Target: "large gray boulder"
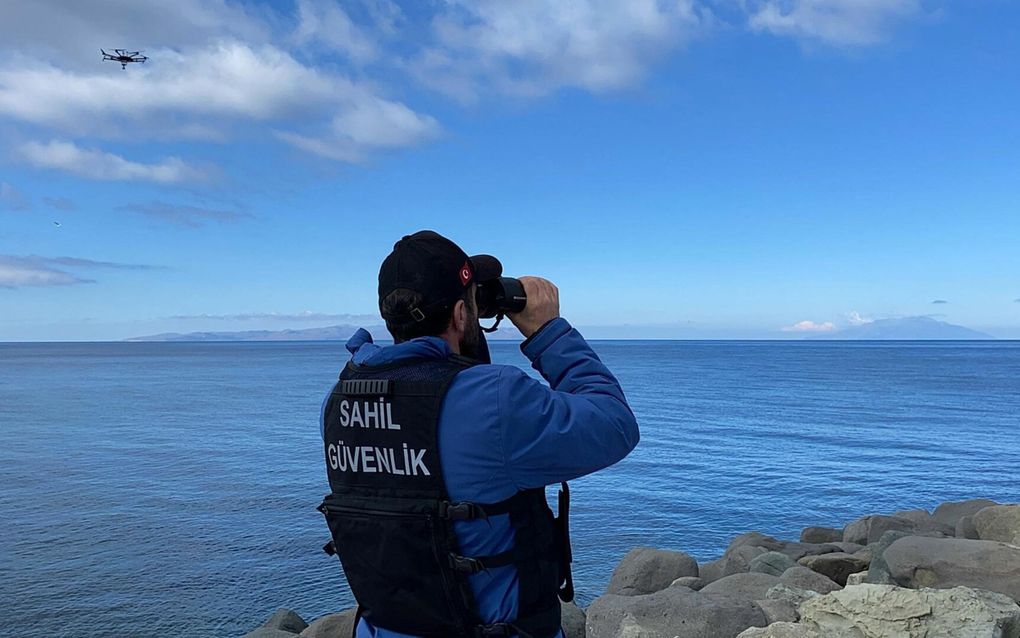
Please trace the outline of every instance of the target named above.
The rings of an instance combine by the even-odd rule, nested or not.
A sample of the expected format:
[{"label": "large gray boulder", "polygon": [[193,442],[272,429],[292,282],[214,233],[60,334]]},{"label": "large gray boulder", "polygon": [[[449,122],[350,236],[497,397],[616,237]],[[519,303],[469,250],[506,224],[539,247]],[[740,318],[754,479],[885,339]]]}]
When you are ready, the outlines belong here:
[{"label": "large gray boulder", "polygon": [[955,529],[955,536],[958,538],[964,538],[968,539],[979,540],[980,538],[976,528],[973,522],[973,516],[964,516],[958,520]]},{"label": "large gray boulder", "polygon": [[781,582],[778,576],[761,573],[741,573],[730,575],[707,585],[699,591],[703,594],[722,594],[737,599],[748,601],[753,601],[766,598],[768,590]]},{"label": "large gray boulder", "polygon": [[819,593],[790,586],[784,583],[780,583],[769,590],[766,594],[766,599],[771,600],[777,600],[791,602],[794,606],[798,606],[804,601],[820,595]]},{"label": "large gray boulder", "polygon": [[695,591],[698,591],[708,584],[701,577],[682,577],[673,581],[670,586],[680,586],[687,587]]},{"label": "large gray boulder", "polygon": [[897,584],[893,579],[889,572],[888,566],[884,558],[884,553],[892,543],[902,538],[910,536],[909,533],[900,531],[888,531],[877,542],[869,546],[871,557],[867,575],[865,582],[872,584],[882,584],[893,585]]},{"label": "large gray boulder", "polygon": [[342,612],[326,615],[315,620],[299,634],[300,638],[350,638],[353,634],[357,608],[352,608]]},{"label": "large gray boulder", "polygon": [[1020,545],[1020,505],[1001,505],[987,507],[980,510],[972,516],[972,522],[979,538],[983,540],[998,541],[1015,545]]},{"label": "large gray boulder", "polygon": [[[796,561],[804,556],[821,554],[830,552],[841,551],[841,548],[825,543],[811,543],[782,541],[757,532],[751,532],[735,537],[724,554],[724,558],[736,555],[745,548],[751,547],[760,550],[747,555],[748,561],[756,555],[771,551],[782,553]],[[740,571],[748,571],[747,568]]]},{"label": "large gray boulder", "polygon": [[954,527],[960,519],[966,516],[972,516],[985,507],[993,506],[999,504],[994,501],[986,499],[972,499],[964,501],[944,503],[938,506],[933,513],[932,518],[941,523]]},{"label": "large gray boulder", "polygon": [[271,616],[262,627],[277,629],[296,634],[305,629],[309,625],[299,615],[292,610],[281,608]]},{"label": "large gray boulder", "polygon": [[696,560],[687,554],[680,552],[662,550],[646,547],[639,547],[630,551],[621,561],[612,574],[606,593],[610,594],[631,595],[649,594],[667,588],[676,578],[699,575],[699,568]]},{"label": "large gray boulder", "polygon": [[830,578],[802,565],[795,565],[783,573],[780,577],[781,583],[797,588],[816,592],[824,594],[840,589],[840,586]]},{"label": "large gray boulder", "polygon": [[244,635],[242,638],[294,638],[297,634],[279,629],[276,628],[260,627]]},{"label": "large gray boulder", "polygon": [[903,586],[914,588],[931,587],[935,588],[970,587],[1004,594],[1020,602],[1020,547],[999,542],[963,539],[944,539],[925,537],[906,537],[895,541],[885,551],[883,556],[893,580]]},{"label": "large gray boulder", "polygon": [[844,528],[843,541],[866,545],[870,543],[877,542],[886,531],[894,530],[911,532],[915,531],[916,524],[908,519],[893,516],[874,515],[861,518],[849,524]]},{"label": "large gray boulder", "polygon": [[835,637],[822,637],[818,632],[803,625],[790,622],[777,622],[763,628],[756,627],[750,628],[738,635],[738,638],[837,638]]},{"label": "large gray boulder", "polygon": [[799,620],[799,615],[797,611],[797,606],[791,602],[785,600],[771,599],[763,599],[754,601],[756,605],[762,609],[768,624],[779,622],[793,622]]},{"label": "large gray boulder", "polygon": [[585,612],[574,603],[561,603],[561,626],[564,632],[565,638],[585,638],[586,627],[586,619]]},{"label": "large gray boulder", "polygon": [[699,577],[703,580],[705,584],[712,582],[726,575],[724,572],[727,565],[727,560],[721,557],[720,558],[700,564],[699,567]]},{"label": "large gray boulder", "polygon": [[749,571],[753,573],[763,573],[778,576],[782,575],[785,571],[797,564],[794,560],[782,553],[774,551],[770,551],[755,557],[751,560],[749,567]]},{"label": "large gray boulder", "polygon": [[803,529],[799,540],[803,543],[818,544],[843,541],[843,534],[842,530],[833,528],[814,526]]},{"label": "large gray boulder", "polygon": [[918,532],[936,532],[945,536],[951,537],[955,535],[955,525],[951,525],[935,520],[927,510],[921,509],[916,509],[897,512],[892,515],[894,517],[907,519],[914,523],[914,530]]},{"label": "large gray boulder", "polygon": [[721,595],[696,592],[684,587],[672,587],[652,594],[632,596],[608,594],[598,598],[587,609],[587,638],[733,638],[749,626],[765,626],[767,620],[762,610],[754,603]]},{"label": "large gray boulder", "polygon": [[800,624],[828,638],[866,637],[871,638],[1015,638],[1020,634],[1020,607],[1007,596],[963,587],[946,590],[924,589],[916,591],[885,585],[862,584],[805,601],[799,608]]},{"label": "large gray boulder", "polygon": [[868,568],[869,563],[859,556],[839,552],[815,556],[807,556],[799,560],[800,564],[822,575],[827,577],[841,586],[846,584],[847,577],[852,573],[856,573]]}]

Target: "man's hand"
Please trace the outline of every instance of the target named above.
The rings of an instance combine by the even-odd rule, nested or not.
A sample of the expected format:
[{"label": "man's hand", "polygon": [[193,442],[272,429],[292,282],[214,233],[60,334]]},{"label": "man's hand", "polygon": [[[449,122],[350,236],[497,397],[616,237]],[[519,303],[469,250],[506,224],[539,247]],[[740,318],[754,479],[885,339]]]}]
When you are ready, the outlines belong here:
[{"label": "man's hand", "polygon": [[520,313],[507,313],[508,317],[526,338],[530,337],[547,322],[559,316],[559,298],[556,286],[544,278],[525,276],[520,279],[527,297],[526,307]]}]

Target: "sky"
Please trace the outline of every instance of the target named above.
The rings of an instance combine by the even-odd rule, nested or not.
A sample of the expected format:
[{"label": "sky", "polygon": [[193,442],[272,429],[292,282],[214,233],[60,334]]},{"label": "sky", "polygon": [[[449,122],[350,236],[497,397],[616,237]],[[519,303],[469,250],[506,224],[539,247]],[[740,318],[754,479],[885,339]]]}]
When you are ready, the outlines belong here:
[{"label": "sky", "polygon": [[[508,276],[545,276],[560,287],[562,316],[593,334],[686,338],[801,338],[879,319],[927,315],[1004,338],[1020,337],[1020,3],[1010,0],[428,0],[299,0],[295,1],[159,0],[0,0],[0,341],[111,340],[161,332],[302,328],[342,323],[377,324],[377,269],[397,238],[423,228],[438,230],[472,253],[498,255]],[[142,49],[149,61],[126,67],[102,59],[100,48]]]}]

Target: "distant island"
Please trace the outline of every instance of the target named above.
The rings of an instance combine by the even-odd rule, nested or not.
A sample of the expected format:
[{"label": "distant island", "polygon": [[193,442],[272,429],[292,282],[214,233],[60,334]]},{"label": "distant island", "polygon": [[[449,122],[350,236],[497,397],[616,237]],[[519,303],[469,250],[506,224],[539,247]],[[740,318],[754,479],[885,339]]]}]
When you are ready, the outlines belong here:
[{"label": "distant island", "polygon": [[[804,338],[815,340],[994,340],[992,335],[924,316],[904,317],[906,318],[882,319],[827,332],[808,335]],[[183,333],[173,332],[127,338],[128,342],[192,342],[309,341],[347,341],[361,326],[346,324],[329,326],[297,329],[193,332]],[[666,326],[625,325],[621,326],[582,326],[578,328],[588,339],[601,340],[663,340],[706,340],[705,335]],[[487,335],[487,340],[522,340],[522,336],[507,319],[496,332]],[[376,339],[389,341],[390,337],[383,324],[364,326]],[[708,337],[716,341],[720,337]]]},{"label": "distant island", "polygon": [[811,336],[815,339],[852,340],[994,340],[994,336],[961,326],[952,324],[925,316],[875,320],[828,333]]},{"label": "distant island", "polygon": [[[128,338],[124,341],[137,342],[185,342],[208,341],[347,341],[361,326],[342,324],[330,326],[299,329],[230,331],[195,332],[185,333],[165,333]],[[487,335],[488,340],[522,339],[520,333],[509,324],[501,327],[495,332]],[[365,326],[375,339],[388,340],[391,338],[384,325]]]}]

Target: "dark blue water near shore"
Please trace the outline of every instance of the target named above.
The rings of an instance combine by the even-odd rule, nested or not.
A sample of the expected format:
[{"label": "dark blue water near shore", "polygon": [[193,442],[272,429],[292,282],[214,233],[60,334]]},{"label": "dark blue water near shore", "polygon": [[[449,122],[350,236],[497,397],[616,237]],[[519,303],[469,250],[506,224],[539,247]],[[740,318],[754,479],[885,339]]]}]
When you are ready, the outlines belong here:
[{"label": "dark blue water near shore", "polygon": [[[243,633],[283,605],[309,618],[351,605],[352,599],[335,561],[320,552],[327,531],[315,507],[325,489],[317,416],[323,394],[346,356],[339,343],[125,344],[0,344],[0,594],[5,614],[0,634],[14,636],[229,636]],[[720,553],[731,536],[752,529],[791,538],[805,525],[842,523],[860,515],[977,496],[1016,501],[1020,488],[1020,342],[896,343],[761,342],[600,342],[594,347],[621,380],[642,427],[642,443],[624,463],[574,484],[573,526],[579,603],[585,604],[602,591],[617,560],[635,544],[682,549],[704,560]],[[500,362],[526,365],[514,344],[496,344],[493,357]]]}]

